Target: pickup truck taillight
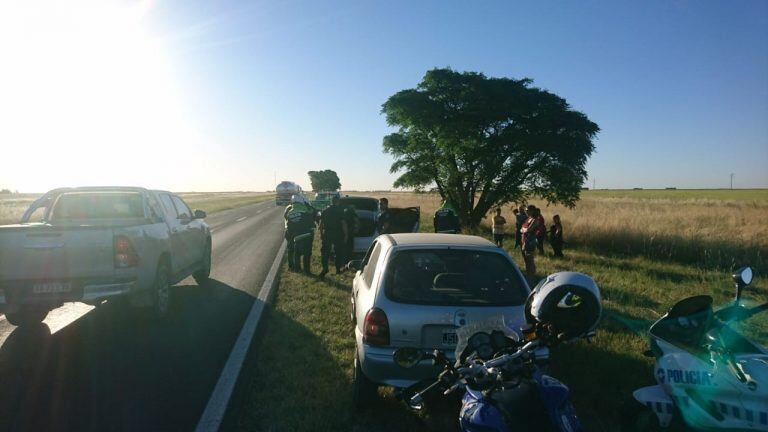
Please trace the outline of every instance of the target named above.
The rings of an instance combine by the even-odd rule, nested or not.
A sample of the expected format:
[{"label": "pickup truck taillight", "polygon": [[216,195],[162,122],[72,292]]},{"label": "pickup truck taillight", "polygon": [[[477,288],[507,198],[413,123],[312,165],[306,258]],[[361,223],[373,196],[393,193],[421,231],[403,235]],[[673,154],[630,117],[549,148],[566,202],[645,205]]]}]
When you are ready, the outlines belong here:
[{"label": "pickup truck taillight", "polygon": [[129,238],[122,235],[118,235],[114,237],[114,263],[116,268],[135,267],[139,262],[139,258]]},{"label": "pickup truck taillight", "polygon": [[369,345],[384,346],[389,345],[390,339],[390,335],[388,321],[387,317],[383,310],[376,308],[372,308],[366,314],[364,322],[364,326],[363,341]]}]

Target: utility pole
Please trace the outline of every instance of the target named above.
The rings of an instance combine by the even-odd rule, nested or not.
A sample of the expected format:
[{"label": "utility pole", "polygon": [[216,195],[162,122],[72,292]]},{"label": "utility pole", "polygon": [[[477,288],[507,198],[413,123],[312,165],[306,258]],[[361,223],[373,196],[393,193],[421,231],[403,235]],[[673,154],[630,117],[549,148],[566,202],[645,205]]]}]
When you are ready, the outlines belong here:
[{"label": "utility pole", "polygon": [[733,180],[735,175],[736,174],[732,173],[730,175],[730,189],[733,190]]}]

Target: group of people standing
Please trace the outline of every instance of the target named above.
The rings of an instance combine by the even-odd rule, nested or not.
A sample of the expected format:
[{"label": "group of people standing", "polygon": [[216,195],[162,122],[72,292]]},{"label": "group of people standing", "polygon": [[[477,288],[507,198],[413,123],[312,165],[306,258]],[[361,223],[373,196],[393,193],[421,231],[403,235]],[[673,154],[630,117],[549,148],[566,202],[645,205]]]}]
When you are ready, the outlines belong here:
[{"label": "group of people standing", "polygon": [[333,255],[336,274],[342,273],[351,254],[353,245],[353,235],[357,217],[353,209],[339,206],[339,197],[333,197],[330,206],[319,213],[303,196],[294,195],[284,213],[285,225],[285,236],[287,243],[287,253],[289,269],[295,271],[302,271],[311,275],[310,264],[314,239],[314,229],[319,226],[322,241],[321,252],[322,271],[318,274],[322,278],[328,273],[330,260]]},{"label": "group of people standing", "polygon": [[[554,256],[558,258],[563,257],[562,249],[564,244],[563,237],[563,230],[559,214],[553,216],[553,223],[547,232],[546,223],[540,209],[533,205],[521,206],[512,210],[515,217],[515,249],[520,249],[524,259],[527,275],[532,276],[536,274],[535,257],[535,252],[544,253],[544,243],[548,240],[552,248]],[[497,208],[492,221],[492,230],[494,241],[498,246],[502,247],[505,234],[506,219],[501,215],[501,208]]]},{"label": "group of people standing", "polygon": [[[353,209],[339,205],[339,197],[333,197],[330,206],[320,213],[301,195],[294,195],[284,214],[288,262],[290,269],[311,274],[310,265],[315,228],[319,227],[322,242],[321,253],[322,270],[319,275],[322,279],[328,272],[331,255],[335,255],[334,260],[337,274],[344,271],[344,266],[351,255],[357,215]],[[559,215],[553,215],[553,223],[548,230],[540,209],[533,205],[522,205],[512,210],[515,217],[515,249],[520,249],[525,263],[526,272],[530,277],[536,274],[535,253],[544,254],[544,243],[548,241],[556,258],[563,257],[563,230]],[[442,205],[435,213],[433,221],[435,233],[456,233],[460,231],[460,221],[458,213],[448,201],[443,201]],[[492,219],[492,229],[493,239],[497,246],[502,247],[505,236],[506,219],[501,215],[502,208],[498,207]],[[388,233],[391,220],[387,198],[381,198],[377,226],[379,233]]]}]

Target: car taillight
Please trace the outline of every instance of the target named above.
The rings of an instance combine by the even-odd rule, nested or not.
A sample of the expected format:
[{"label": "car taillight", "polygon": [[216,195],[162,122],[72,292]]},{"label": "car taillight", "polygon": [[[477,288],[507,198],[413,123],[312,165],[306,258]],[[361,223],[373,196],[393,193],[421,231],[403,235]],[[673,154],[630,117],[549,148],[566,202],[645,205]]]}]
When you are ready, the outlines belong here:
[{"label": "car taillight", "polygon": [[389,345],[390,341],[390,335],[388,321],[387,317],[383,310],[376,308],[372,308],[367,313],[365,317],[363,338],[364,342],[370,345],[385,346]]},{"label": "car taillight", "polygon": [[115,267],[122,268],[136,266],[139,262],[139,258],[129,238],[125,236],[119,235],[114,237],[114,261]]}]

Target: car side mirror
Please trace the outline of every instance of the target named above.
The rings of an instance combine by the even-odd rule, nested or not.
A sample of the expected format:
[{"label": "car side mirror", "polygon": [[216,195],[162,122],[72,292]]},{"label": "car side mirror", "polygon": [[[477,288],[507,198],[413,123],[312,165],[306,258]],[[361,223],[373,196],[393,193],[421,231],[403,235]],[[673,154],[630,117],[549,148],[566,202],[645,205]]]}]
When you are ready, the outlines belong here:
[{"label": "car side mirror", "polygon": [[201,210],[195,210],[194,213],[194,218],[197,219],[203,219],[207,217],[207,215],[205,211]]},{"label": "car side mirror", "polygon": [[362,260],[351,260],[353,261],[349,261],[347,265],[347,269],[351,271],[356,271],[361,270],[362,266]]}]

